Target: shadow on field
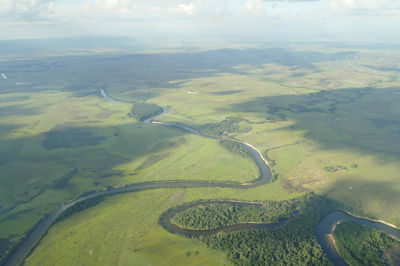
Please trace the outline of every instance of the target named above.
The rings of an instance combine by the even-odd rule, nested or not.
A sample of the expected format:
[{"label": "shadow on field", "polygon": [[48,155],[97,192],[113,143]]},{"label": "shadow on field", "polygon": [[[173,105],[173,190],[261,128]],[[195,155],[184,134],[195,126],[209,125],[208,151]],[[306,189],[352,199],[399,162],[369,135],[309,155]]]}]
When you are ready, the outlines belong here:
[{"label": "shadow on field", "polygon": [[[352,148],[368,154],[374,154],[378,153],[383,162],[398,161],[400,157],[400,110],[399,106],[400,98],[400,88],[375,89],[371,88],[349,88],[340,90],[324,91],[302,95],[284,95],[256,98],[247,102],[232,105],[227,111],[258,113],[271,122],[275,121],[290,120],[295,121],[287,130],[296,130],[305,131],[308,138],[315,141],[325,149],[333,149]],[[277,130],[285,130],[284,127]]]},{"label": "shadow on field", "polygon": [[[235,104],[230,107],[229,111],[258,113],[271,122],[276,121],[289,120],[294,122],[290,126],[276,129],[280,131],[284,130],[305,132],[306,137],[318,144],[321,149],[332,150],[344,150],[349,149],[367,155],[374,155],[378,165],[393,165],[400,162],[400,110],[399,106],[400,98],[400,88],[375,89],[371,88],[349,88],[340,90],[324,91],[302,95],[283,95],[268,97],[260,97],[244,103]],[[364,211],[373,211],[382,216],[374,218],[398,220],[400,217],[398,211],[400,199],[399,191],[400,187],[398,176],[383,176],[389,174],[393,175],[393,171],[379,171],[370,168],[371,172],[376,173],[375,178],[360,176],[354,176],[338,180],[334,179],[332,184],[325,193],[332,198],[337,199],[353,208],[356,213],[360,214]],[[287,191],[307,191],[302,186],[302,181],[288,179],[282,183]],[[324,170],[329,172],[346,171],[359,166],[350,161],[347,166],[335,165],[328,165]],[[316,181],[312,179],[308,179],[304,183]]]},{"label": "shadow on field", "polygon": [[[84,56],[56,57],[22,61],[0,62],[0,69],[9,76],[8,80],[2,81],[0,93],[22,92],[60,89],[75,93],[75,96],[83,96],[97,92],[99,88],[104,88],[112,95],[121,100],[145,100],[156,97],[158,93],[153,89],[170,88],[175,88],[179,86],[180,82],[170,83],[176,81],[212,76],[221,73],[234,73],[241,74],[242,72],[234,67],[242,65],[260,66],[264,64],[272,63],[297,68],[305,68],[317,70],[313,64],[318,62],[342,60],[353,57],[356,52],[346,52],[326,53],[307,51],[297,51],[278,48],[269,48],[267,49],[225,49],[195,52],[151,54]],[[16,85],[17,82],[28,83],[24,85]]]},{"label": "shadow on field", "polygon": [[[66,127],[62,128],[58,127],[43,134],[19,138],[0,138],[0,188],[4,193],[0,205],[0,223],[9,220],[19,220],[26,214],[20,205],[31,201],[47,190],[63,189],[73,198],[85,191],[104,188],[111,184],[117,179],[127,175],[136,175],[133,173],[113,170],[116,166],[130,162],[144,156],[151,156],[141,168],[149,167],[158,161],[149,159],[166,153],[177,146],[184,144],[185,131],[172,128],[150,125],[145,125],[141,123],[132,123],[113,127]],[[79,177],[78,185],[69,183],[69,179],[75,176]],[[53,200],[49,199],[49,204],[53,204]]]},{"label": "shadow on field", "polygon": [[[52,206],[77,197],[84,192],[105,188],[123,176],[137,174],[113,170],[116,166],[130,162],[144,156],[150,156],[140,167],[145,169],[163,158],[159,156],[168,153],[168,151],[185,143],[183,136],[188,133],[180,129],[144,124],[137,122],[113,127],[57,127],[45,133],[33,136],[17,138],[0,138],[0,186],[2,194],[0,205],[0,224],[18,224],[22,220],[30,220],[31,226]],[[15,230],[7,237],[0,238],[0,255],[11,246],[15,244],[13,240]],[[28,204],[40,196],[42,201],[46,197],[55,193],[61,196],[46,199],[46,207],[42,202],[39,211],[33,207],[36,203]],[[11,126],[2,126],[5,135],[16,128]],[[77,176],[76,182],[71,183],[70,179]]]},{"label": "shadow on field", "polygon": [[[19,124],[0,124],[0,138],[2,138],[4,137],[11,132],[14,132],[18,130],[18,129],[23,127],[25,125]],[[1,162],[1,158],[0,160]]]},{"label": "shadow on field", "polygon": [[[353,211],[358,214],[364,216],[369,216],[374,219],[386,219],[390,218],[398,221],[399,217],[398,208],[400,200],[399,188],[399,184],[397,180],[391,181],[383,181],[379,180],[380,176],[376,176],[376,180],[366,180],[361,177],[358,179],[352,178],[348,180],[340,180],[334,183],[326,193],[327,196],[334,198],[346,204],[346,206],[353,208]],[[374,209],[374,213],[380,213],[381,217],[373,217],[364,211],[369,209],[370,210]]]},{"label": "shadow on field", "polygon": [[31,115],[38,114],[40,108],[34,108],[26,107],[26,105],[22,104],[15,104],[11,105],[5,106],[0,106],[0,119],[9,116],[16,116],[20,115],[27,114],[27,113]]},{"label": "shadow on field", "polygon": [[[141,123],[133,123],[129,124],[121,125],[110,127],[88,127],[58,126],[53,129],[42,134],[27,137],[0,139],[0,158],[4,158],[0,162],[0,166],[19,158],[18,160],[35,163],[52,161],[70,168],[80,168],[84,165],[88,168],[92,167],[103,171],[108,171],[112,172],[115,166],[126,163],[146,155],[165,151],[183,144],[184,142],[181,137],[188,133],[177,128],[166,127],[150,125],[145,125]],[[21,143],[32,146],[36,149],[34,153],[27,153]],[[2,128],[5,134],[17,128],[10,125],[6,125]],[[90,155],[94,155],[92,159]]]}]

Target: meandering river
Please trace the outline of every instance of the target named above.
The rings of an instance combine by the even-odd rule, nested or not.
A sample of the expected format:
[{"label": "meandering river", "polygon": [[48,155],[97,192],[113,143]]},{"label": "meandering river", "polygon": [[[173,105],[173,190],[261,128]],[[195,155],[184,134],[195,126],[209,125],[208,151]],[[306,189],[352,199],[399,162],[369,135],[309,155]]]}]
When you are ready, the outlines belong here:
[{"label": "meandering river", "polygon": [[[57,219],[65,210],[74,205],[85,200],[99,196],[107,196],[127,192],[132,192],[150,189],[165,188],[180,188],[211,187],[241,189],[248,189],[269,183],[272,177],[270,169],[266,161],[260,152],[252,145],[237,140],[229,139],[239,143],[247,150],[259,169],[259,175],[258,179],[251,183],[241,184],[235,184],[214,182],[194,181],[164,181],[146,182],[127,185],[123,187],[112,188],[107,190],[97,191],[60,206],[37,224],[25,238],[10,257],[5,265],[19,265],[38,243],[48,229],[55,223]],[[400,238],[400,230],[384,223],[354,216],[344,211],[334,211],[321,220],[315,230],[319,243],[329,259],[336,265],[347,265],[341,258],[336,249],[333,243],[331,235],[335,224],[345,220],[352,220],[364,225],[370,226],[390,235]],[[221,232],[228,232],[245,229],[274,228],[284,225],[286,220],[280,220],[279,222],[271,224],[265,223],[244,223],[206,230],[192,230],[179,227],[170,222],[173,216],[177,213],[191,207],[195,207],[196,203],[181,206],[176,208],[172,211],[160,217],[160,222],[167,231],[191,236],[215,234]],[[179,128],[188,132],[205,137],[219,140],[227,138],[204,135],[196,129],[180,124],[173,123],[155,122],[152,120],[168,111],[163,107],[163,112],[142,122],[149,124],[154,124]],[[111,101],[127,104],[129,103],[120,101],[109,96],[103,88],[99,91],[103,97]],[[243,203],[236,203],[236,204],[249,205],[258,203]]]}]

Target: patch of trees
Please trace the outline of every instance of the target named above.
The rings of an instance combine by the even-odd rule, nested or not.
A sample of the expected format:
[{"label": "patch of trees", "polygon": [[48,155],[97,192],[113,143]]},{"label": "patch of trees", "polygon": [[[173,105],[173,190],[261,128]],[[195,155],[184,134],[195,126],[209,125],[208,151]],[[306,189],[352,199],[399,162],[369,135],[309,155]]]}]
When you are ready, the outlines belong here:
[{"label": "patch of trees", "polygon": [[325,170],[329,172],[347,171],[349,169],[345,166],[340,165],[337,165],[333,166],[328,166],[324,167],[324,171]]},{"label": "patch of trees", "polygon": [[136,102],[138,103],[134,103],[131,109],[131,113],[133,117],[141,121],[143,121],[147,119],[157,115],[163,112],[163,109],[159,106],[155,104],[142,102]]},{"label": "patch of trees", "polygon": [[218,143],[232,153],[237,154],[241,156],[246,158],[249,157],[249,153],[246,148],[243,147],[243,145],[237,142],[229,140],[222,140]]},{"label": "patch of trees", "polygon": [[241,128],[239,124],[243,121],[247,121],[245,119],[238,117],[227,117],[227,118],[219,123],[207,124],[203,126],[202,126],[200,131],[204,134],[213,136],[217,136],[217,137],[225,135],[228,133],[243,133],[251,131],[251,127]]},{"label": "patch of trees", "polygon": [[[341,206],[337,203],[325,197],[310,193],[300,198],[288,201],[282,204],[283,210],[288,206],[292,208],[293,204],[299,214],[288,221],[285,225],[274,230],[265,229],[259,230],[250,229],[221,234],[199,237],[209,248],[225,251],[229,260],[236,265],[327,265],[330,264],[318,243],[314,230],[320,219],[332,211]],[[271,204],[271,206],[280,206]]]},{"label": "patch of trees", "polygon": [[364,226],[352,221],[345,221],[336,226],[334,233],[335,242],[339,252],[343,259],[348,263],[352,265],[387,265],[383,257],[386,250],[394,246],[400,246],[400,242],[399,242],[379,231],[370,227]]},{"label": "patch of trees", "polygon": [[194,207],[177,214],[172,218],[171,222],[176,224],[184,228],[200,230],[198,229],[211,229],[241,223],[251,222],[270,223],[278,222],[279,219],[286,218],[293,216],[296,207],[293,201],[289,201],[275,202],[270,201],[260,204],[246,205],[235,202],[215,203],[202,205],[198,207]]},{"label": "patch of trees", "polygon": [[79,212],[83,210],[94,206],[101,202],[104,198],[104,196],[95,196],[97,197],[90,198],[79,202],[75,204],[67,209],[57,218],[56,222],[60,221],[70,216],[75,213]]}]

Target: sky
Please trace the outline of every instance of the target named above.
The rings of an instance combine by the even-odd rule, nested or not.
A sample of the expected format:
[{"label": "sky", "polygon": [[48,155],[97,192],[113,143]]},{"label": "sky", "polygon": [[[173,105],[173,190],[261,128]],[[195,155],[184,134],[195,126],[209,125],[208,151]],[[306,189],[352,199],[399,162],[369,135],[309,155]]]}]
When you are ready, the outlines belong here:
[{"label": "sky", "polygon": [[199,40],[212,40],[216,39],[248,41],[331,41],[340,42],[345,41],[379,43],[400,43],[400,0],[0,0],[0,39],[35,39],[59,37],[91,35],[102,36],[124,36],[139,39],[151,39],[160,41],[170,39],[194,41]]}]

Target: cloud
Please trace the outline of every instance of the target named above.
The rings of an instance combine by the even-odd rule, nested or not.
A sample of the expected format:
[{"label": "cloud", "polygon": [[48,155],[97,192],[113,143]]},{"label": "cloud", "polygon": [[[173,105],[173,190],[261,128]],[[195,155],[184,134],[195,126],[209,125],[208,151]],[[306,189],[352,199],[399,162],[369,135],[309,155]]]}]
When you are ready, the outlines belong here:
[{"label": "cloud", "polygon": [[400,6],[399,1],[395,0],[329,0],[330,3],[333,8],[344,9],[378,9],[377,11],[384,9],[398,8]]},{"label": "cloud", "polygon": [[40,20],[42,16],[46,13],[54,11],[54,0],[0,0],[0,10],[1,20]]},{"label": "cloud", "polygon": [[134,15],[137,7],[132,0],[96,0],[96,4],[102,8],[105,12],[111,13],[115,13],[123,15]]},{"label": "cloud", "polygon": [[395,34],[400,17],[400,0],[234,0],[90,0],[0,0],[0,38],[10,38],[17,36],[14,31],[23,36],[43,31],[43,35],[62,35],[64,31],[70,34],[90,34],[94,32],[99,34],[132,35],[136,36],[140,34],[149,36],[167,34],[174,37],[175,33],[192,35],[194,31],[201,32],[192,38],[214,34],[219,38],[224,35],[228,36],[239,35],[260,36],[275,35],[281,37],[294,35],[301,36],[327,36],[333,39],[337,36],[352,36],[358,34],[372,38],[376,38],[377,33],[383,32],[389,36],[396,38]]},{"label": "cloud", "polygon": [[323,0],[287,0],[290,2],[314,2],[321,1]]},{"label": "cloud", "polygon": [[175,6],[171,7],[170,7],[167,9],[168,13],[173,14],[180,14],[193,15],[195,12],[195,7],[193,3],[194,2],[191,2],[187,4],[179,4]]},{"label": "cloud", "polygon": [[354,8],[356,7],[356,3],[355,0],[330,0],[331,6],[333,9],[344,8]]},{"label": "cloud", "polygon": [[246,5],[246,10],[250,12],[258,11],[263,9],[263,4],[262,0],[247,0]]}]

